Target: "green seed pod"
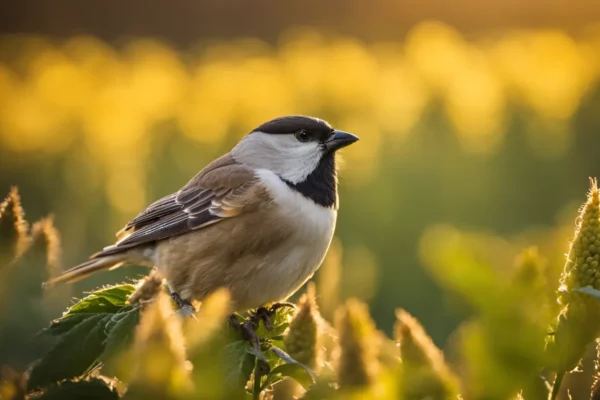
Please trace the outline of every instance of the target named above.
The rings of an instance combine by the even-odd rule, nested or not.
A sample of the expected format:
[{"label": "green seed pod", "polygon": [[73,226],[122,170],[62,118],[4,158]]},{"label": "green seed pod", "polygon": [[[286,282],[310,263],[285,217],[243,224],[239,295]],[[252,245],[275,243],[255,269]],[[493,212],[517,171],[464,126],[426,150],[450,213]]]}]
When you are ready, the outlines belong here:
[{"label": "green seed pod", "polygon": [[594,244],[597,240],[600,212],[600,197],[597,185],[597,181],[593,178],[586,203],[582,207],[576,223],[575,235],[568,252],[567,259],[560,281],[558,296],[559,304],[563,307],[558,316],[553,336],[549,340],[547,348],[549,355],[558,371],[566,371],[575,367],[583,354],[585,348],[600,332],[600,301],[587,294],[581,293],[578,289],[588,286],[600,288],[600,269],[597,261],[600,256],[600,248]]},{"label": "green seed pod", "polygon": [[299,308],[291,322],[284,340],[284,344],[289,354],[296,360],[317,372],[322,363],[323,350],[320,341],[320,327],[321,319],[315,299],[315,289],[314,284],[309,284],[306,292],[301,298],[299,302]]},{"label": "green seed pod", "polygon": [[379,364],[377,358],[379,344],[378,337],[375,333],[375,327],[365,304],[356,299],[349,299],[344,306],[340,307],[336,313],[336,327],[339,334],[339,346],[335,363],[339,385],[342,390],[364,387],[372,384],[379,369]]},{"label": "green seed pod", "polygon": [[456,399],[458,392],[457,380],[446,364],[442,352],[437,348],[418,321],[405,310],[400,309],[395,312],[397,319],[394,330],[396,339],[399,343],[402,362],[400,373],[401,388],[404,400],[417,400],[424,399],[439,400]]}]

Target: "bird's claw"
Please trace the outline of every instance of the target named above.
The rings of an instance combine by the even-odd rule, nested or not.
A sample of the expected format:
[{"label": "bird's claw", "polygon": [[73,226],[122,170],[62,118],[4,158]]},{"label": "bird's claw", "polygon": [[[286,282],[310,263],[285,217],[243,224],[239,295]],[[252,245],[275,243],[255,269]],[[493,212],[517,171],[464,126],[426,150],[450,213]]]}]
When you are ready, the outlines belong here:
[{"label": "bird's claw", "polygon": [[181,307],[174,313],[185,319],[186,318],[190,317],[196,320],[197,320],[197,318],[195,314],[196,310],[195,309],[192,305],[185,305]]},{"label": "bird's claw", "polygon": [[295,305],[291,303],[276,303],[267,308],[263,307],[259,307],[256,311],[251,314],[250,319],[253,319],[255,321],[257,328],[260,321],[262,320],[264,324],[267,331],[272,331],[274,327],[273,323],[272,318],[279,309],[288,307],[295,309]]},{"label": "bird's claw", "polygon": [[260,321],[262,320],[268,332],[274,329],[272,318],[278,309],[286,307],[295,308],[295,305],[291,303],[276,303],[268,308],[264,307],[259,307],[253,312],[251,312],[249,317],[241,324],[235,314],[231,315],[229,319],[229,324],[236,332],[240,333],[243,338],[251,343],[255,348],[259,348],[260,340],[256,332],[260,325]]},{"label": "bird's claw", "polygon": [[178,309],[174,314],[178,315],[184,319],[190,317],[197,320],[195,313],[196,311],[192,304],[187,300],[181,298],[179,294],[175,292],[171,292],[171,296],[176,303],[177,303]]}]

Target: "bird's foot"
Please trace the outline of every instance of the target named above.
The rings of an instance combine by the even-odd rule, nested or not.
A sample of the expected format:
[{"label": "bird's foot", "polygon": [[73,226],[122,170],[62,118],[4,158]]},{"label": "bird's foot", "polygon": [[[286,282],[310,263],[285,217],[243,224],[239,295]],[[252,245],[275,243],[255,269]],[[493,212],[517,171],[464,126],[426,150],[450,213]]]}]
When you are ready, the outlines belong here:
[{"label": "bird's foot", "polygon": [[260,339],[256,333],[260,325],[260,321],[262,320],[268,332],[274,329],[272,318],[278,309],[286,307],[295,308],[295,305],[291,303],[275,303],[268,308],[264,307],[258,307],[255,311],[251,312],[248,318],[244,322],[240,323],[237,315],[232,314],[229,319],[229,324],[235,332],[238,332],[243,338],[251,343],[255,348],[259,348]]},{"label": "bird's foot", "polygon": [[178,293],[172,291],[171,296],[176,303],[177,303],[178,309],[175,313],[183,318],[191,317],[197,319],[195,315],[196,311],[192,304],[188,300],[182,299]]},{"label": "bird's foot", "polygon": [[251,316],[245,320],[241,324],[237,314],[233,314],[229,317],[228,324],[233,331],[241,336],[245,340],[251,343],[255,348],[259,348],[260,339],[256,333],[259,325],[257,320]]},{"label": "bird's foot", "polygon": [[285,303],[276,303],[272,305],[268,308],[260,307],[251,315],[258,321],[262,320],[264,324],[266,329],[269,331],[273,330],[274,325],[273,324],[272,318],[279,309],[284,308],[290,308],[295,309],[295,305],[291,303],[283,302]]},{"label": "bird's foot", "polygon": [[295,305],[291,303],[275,303],[268,308],[264,307],[260,307],[250,314],[249,319],[253,321],[257,329],[261,320],[262,320],[264,324],[267,331],[273,330],[274,326],[272,318],[275,314],[277,310],[287,307],[291,308],[295,308]]},{"label": "bird's foot", "polygon": [[272,304],[270,308],[269,307],[269,312],[273,314],[279,309],[282,308],[287,308],[296,309],[296,305],[292,303],[288,302],[279,302],[281,303],[276,303]]}]

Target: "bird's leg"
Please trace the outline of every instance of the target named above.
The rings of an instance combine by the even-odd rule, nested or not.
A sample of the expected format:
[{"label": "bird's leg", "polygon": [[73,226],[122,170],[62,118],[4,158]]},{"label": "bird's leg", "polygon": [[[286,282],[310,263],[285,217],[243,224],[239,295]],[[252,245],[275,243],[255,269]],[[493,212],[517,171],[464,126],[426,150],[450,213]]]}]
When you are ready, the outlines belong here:
[{"label": "bird's leg", "polygon": [[270,306],[268,309],[264,307],[259,307],[255,312],[251,314],[251,319],[252,317],[256,321],[257,327],[260,320],[264,322],[266,330],[270,331],[274,328],[272,318],[275,314],[278,309],[286,307],[295,308],[295,304],[289,303],[284,302],[282,303],[276,303]]},{"label": "bird's leg", "polygon": [[296,305],[292,303],[288,302],[283,302],[279,303],[274,303],[269,309],[269,313],[270,311],[271,315],[275,313],[278,309],[288,307],[286,308],[296,309]]},{"label": "bird's leg", "polygon": [[196,311],[191,302],[187,300],[182,298],[179,294],[174,291],[171,291],[170,295],[177,304],[178,306],[178,310],[176,313],[184,317],[188,317],[189,316],[195,318],[195,313]]},{"label": "bird's leg", "polygon": [[296,308],[292,303],[274,303],[270,308],[260,307],[253,312],[251,312],[248,318],[241,324],[235,314],[232,314],[229,318],[229,325],[237,332],[239,332],[244,339],[249,341],[255,348],[259,349],[260,339],[256,333],[261,320],[263,321],[267,330],[272,331],[273,327],[272,317],[278,309],[285,307]]},{"label": "bird's leg", "polygon": [[179,308],[183,308],[184,306],[191,305],[191,304],[189,301],[182,299],[180,295],[179,294],[175,292],[171,292],[170,294],[173,299],[177,304]]},{"label": "bird's leg", "polygon": [[259,349],[260,340],[258,336],[255,331],[258,329],[258,320],[251,314],[244,322],[240,323],[238,317],[235,313],[230,316],[228,320],[228,324],[236,333],[240,334],[243,339],[249,341],[255,348]]},{"label": "bird's leg", "polygon": [[256,333],[259,325],[257,320],[251,317],[247,318],[241,325],[242,336],[251,343],[252,346],[260,351],[260,339]]}]

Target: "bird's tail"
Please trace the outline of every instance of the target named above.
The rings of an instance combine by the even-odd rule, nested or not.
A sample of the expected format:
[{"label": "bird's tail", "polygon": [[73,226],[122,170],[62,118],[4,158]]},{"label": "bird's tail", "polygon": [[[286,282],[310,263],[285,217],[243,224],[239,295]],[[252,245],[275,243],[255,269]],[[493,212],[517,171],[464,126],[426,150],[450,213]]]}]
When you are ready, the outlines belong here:
[{"label": "bird's tail", "polygon": [[64,282],[71,283],[77,281],[97,272],[104,270],[109,270],[117,268],[123,264],[127,259],[126,254],[119,253],[114,255],[101,256],[93,258],[70,269],[64,272],[60,275],[49,280],[43,283],[43,287],[47,288],[59,283]]}]

